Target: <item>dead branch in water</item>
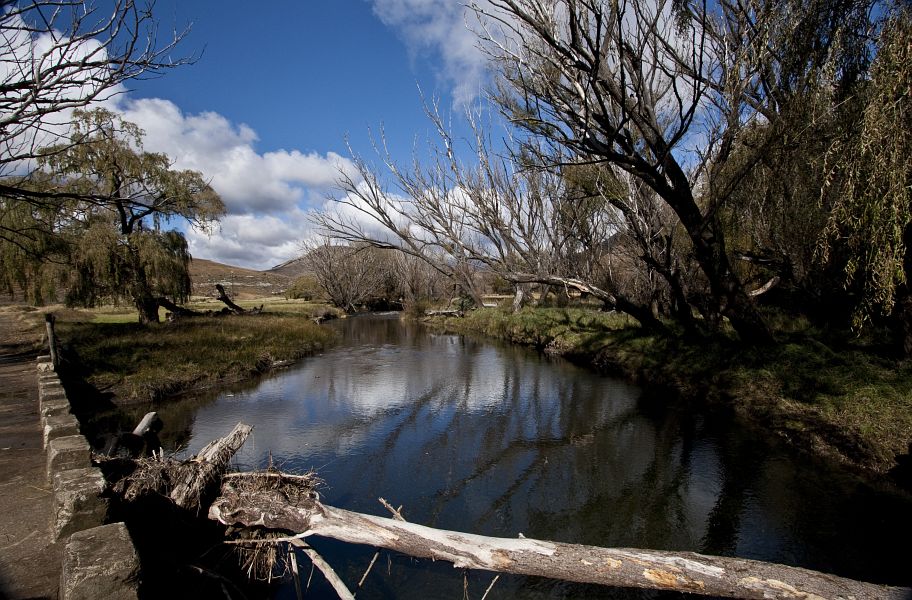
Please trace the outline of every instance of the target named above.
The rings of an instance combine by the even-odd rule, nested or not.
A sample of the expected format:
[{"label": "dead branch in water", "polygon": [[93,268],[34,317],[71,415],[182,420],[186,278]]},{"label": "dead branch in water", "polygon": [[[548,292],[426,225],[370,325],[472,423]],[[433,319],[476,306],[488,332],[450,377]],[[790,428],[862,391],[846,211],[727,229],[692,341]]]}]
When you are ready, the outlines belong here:
[{"label": "dead branch in water", "polygon": [[[186,461],[181,461],[171,458],[161,458],[155,457],[138,459],[130,461],[132,472],[113,484],[113,491],[129,502],[149,493],[155,493],[169,498],[179,507],[194,511],[207,508],[200,505],[206,491],[219,484],[221,476],[228,469],[231,459],[245,442],[252,429],[249,425],[238,423],[229,434],[210,443],[197,455]],[[96,457],[101,461],[106,460],[101,457]]]},{"label": "dead branch in water", "polygon": [[498,538],[436,529],[402,521],[343,510],[322,503],[311,485],[295,490],[296,483],[290,479],[278,484],[272,479],[265,490],[244,482],[248,478],[240,474],[224,480],[221,495],[211,506],[208,517],[227,525],[300,532],[295,538],[316,535],[352,543],[384,548],[416,557],[450,561],[458,567],[613,586],[673,590],[698,594],[750,599],[839,598],[909,600],[912,590],[865,583],[799,568],[745,559],[709,556],[694,553],[599,547],[526,539]]}]

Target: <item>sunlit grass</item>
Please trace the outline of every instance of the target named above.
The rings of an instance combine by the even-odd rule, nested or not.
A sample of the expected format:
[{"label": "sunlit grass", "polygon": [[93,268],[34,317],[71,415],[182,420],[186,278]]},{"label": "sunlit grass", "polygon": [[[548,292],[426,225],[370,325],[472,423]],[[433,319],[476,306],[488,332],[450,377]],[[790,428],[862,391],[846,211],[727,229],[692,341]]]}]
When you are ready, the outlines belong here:
[{"label": "sunlit grass", "polygon": [[266,312],[257,315],[241,316],[234,315],[186,318],[144,327],[136,322],[136,315],[117,311],[85,311],[61,313],[56,329],[70,363],[78,367],[80,375],[99,390],[111,391],[122,400],[155,400],[181,391],[237,381],[268,370],[278,363],[296,360],[320,350],[333,339],[330,331],[313,323],[309,317],[318,310],[316,305],[281,312]]}]

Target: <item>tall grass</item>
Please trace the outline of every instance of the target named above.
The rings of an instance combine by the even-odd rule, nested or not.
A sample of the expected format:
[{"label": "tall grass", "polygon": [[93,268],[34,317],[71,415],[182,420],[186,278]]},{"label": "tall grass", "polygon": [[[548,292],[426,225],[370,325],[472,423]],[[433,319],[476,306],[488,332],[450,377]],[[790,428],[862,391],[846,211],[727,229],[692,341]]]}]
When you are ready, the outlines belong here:
[{"label": "tall grass", "polygon": [[91,322],[71,317],[58,319],[58,336],[64,345],[64,354],[72,368],[97,389],[112,392],[121,401],[142,401],[155,400],[183,391],[237,381],[268,370],[278,363],[296,360],[320,350],[332,341],[332,331],[314,324],[304,314],[263,314],[247,316],[194,317],[145,327],[133,322]]}]

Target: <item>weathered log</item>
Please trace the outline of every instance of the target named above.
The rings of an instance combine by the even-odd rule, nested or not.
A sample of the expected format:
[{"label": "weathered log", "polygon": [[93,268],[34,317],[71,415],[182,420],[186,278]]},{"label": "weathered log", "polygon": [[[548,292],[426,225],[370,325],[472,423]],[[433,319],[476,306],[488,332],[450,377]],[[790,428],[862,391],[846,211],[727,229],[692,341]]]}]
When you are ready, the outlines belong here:
[{"label": "weathered log", "polygon": [[222,284],[216,284],[216,288],[218,293],[217,299],[222,302],[232,311],[238,314],[242,314],[246,312],[246,310],[233,302],[227,294]]},{"label": "weathered log", "polygon": [[498,538],[436,529],[406,522],[348,511],[322,504],[315,494],[296,495],[293,503],[288,496],[273,489],[259,490],[239,485],[239,476],[224,481],[221,496],[210,506],[209,517],[224,524],[299,532],[298,537],[316,535],[351,543],[380,547],[417,557],[449,561],[458,567],[613,586],[673,590],[698,594],[751,599],[904,599],[912,598],[912,590],[865,583],[799,568],[751,560],[701,555],[696,553],[598,547],[527,539]]},{"label": "weathered log", "polygon": [[159,297],[157,300],[159,305],[178,317],[186,317],[205,316],[206,313],[197,311],[179,306],[164,297]]},{"label": "weathered log", "polygon": [[163,428],[163,423],[156,411],[147,412],[142,419],[137,425],[131,434],[142,437],[148,433],[158,433]]},{"label": "weathered log", "polygon": [[335,571],[316,551],[300,539],[291,540],[291,545],[302,550],[308,557],[314,566],[322,572],[327,581],[333,588],[340,600],[354,600],[355,597]]},{"label": "weathered log", "polygon": [[253,427],[239,422],[227,436],[213,441],[203,448],[200,453],[185,463],[182,475],[176,482],[168,496],[179,506],[186,508],[198,507],[201,499],[207,487],[227,470],[230,460],[245,442]]},{"label": "weathered log", "polygon": [[455,309],[445,309],[443,310],[432,310],[426,311],[425,316],[446,316],[463,317],[465,313],[461,310]]}]

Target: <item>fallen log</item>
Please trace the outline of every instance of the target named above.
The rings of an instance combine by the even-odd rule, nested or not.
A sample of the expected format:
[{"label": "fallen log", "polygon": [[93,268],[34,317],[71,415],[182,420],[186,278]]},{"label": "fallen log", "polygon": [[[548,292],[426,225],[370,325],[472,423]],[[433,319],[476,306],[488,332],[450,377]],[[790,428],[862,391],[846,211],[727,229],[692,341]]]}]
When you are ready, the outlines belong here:
[{"label": "fallen log", "polygon": [[425,316],[431,317],[434,316],[450,316],[462,318],[464,316],[464,312],[462,310],[454,309],[444,309],[440,310],[430,310],[425,312]]},{"label": "fallen log", "polygon": [[744,559],[701,555],[696,553],[598,547],[520,538],[498,538],[436,529],[402,521],[343,510],[321,503],[312,487],[295,491],[294,481],[289,480],[280,486],[273,482],[264,488],[244,483],[244,473],[223,480],[222,495],[210,506],[209,517],[226,525],[299,532],[294,538],[316,535],[351,543],[374,546],[421,558],[450,561],[458,567],[613,586],[671,590],[722,597],[756,599],[904,599],[912,598],[912,590],[860,582],[800,568]]},{"label": "fallen log", "polygon": [[206,313],[197,311],[183,307],[177,305],[166,298],[162,297],[157,299],[160,306],[171,312],[173,320],[174,316],[180,317],[186,317],[205,316]]},{"label": "fallen log", "polygon": [[251,426],[239,422],[227,436],[213,441],[203,448],[200,453],[185,463],[183,475],[176,482],[169,496],[177,505],[186,508],[199,507],[201,499],[207,487],[227,469],[231,459],[244,443],[252,430]]},{"label": "fallen log", "polygon": [[199,454],[185,461],[156,457],[137,459],[109,458],[99,456],[95,458],[116,478],[112,482],[112,491],[130,503],[150,493],[169,498],[179,507],[196,512],[207,507],[200,504],[206,493],[220,484],[221,477],[228,469],[231,459],[244,443],[252,430],[251,426],[239,422],[228,435],[210,442]]}]

